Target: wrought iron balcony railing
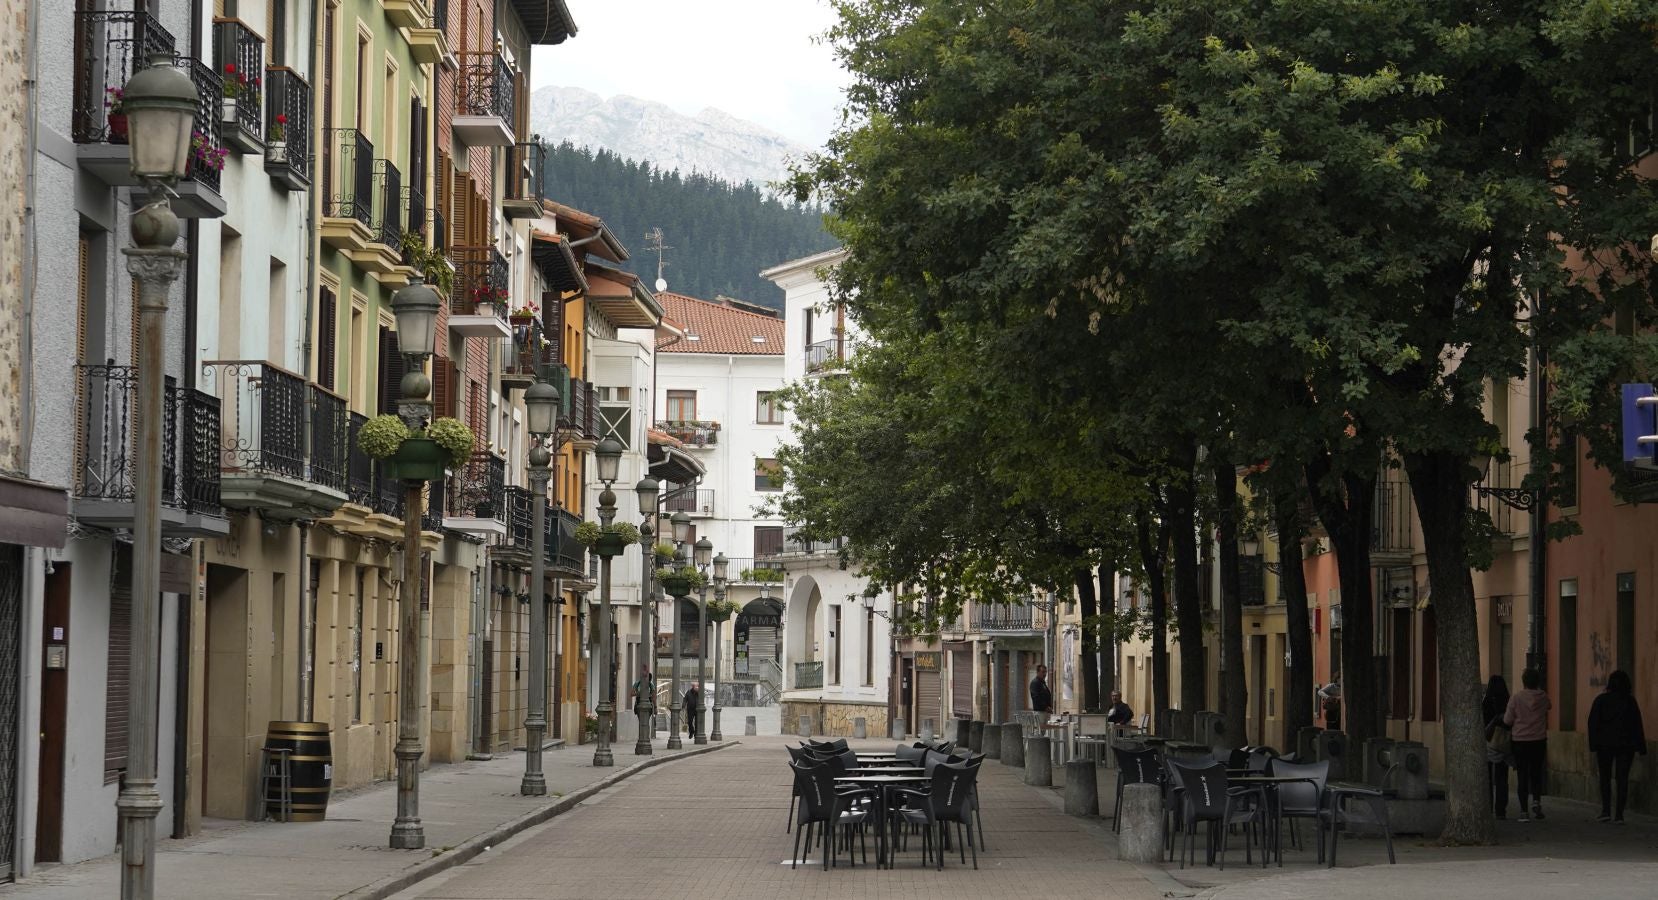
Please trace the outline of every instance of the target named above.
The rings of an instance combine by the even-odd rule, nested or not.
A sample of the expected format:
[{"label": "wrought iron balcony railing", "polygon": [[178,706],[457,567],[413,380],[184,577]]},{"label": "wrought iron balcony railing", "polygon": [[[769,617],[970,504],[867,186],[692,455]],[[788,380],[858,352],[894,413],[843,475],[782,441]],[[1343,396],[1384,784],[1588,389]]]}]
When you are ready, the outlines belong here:
[{"label": "wrought iron balcony railing", "polygon": [[719,423],[714,421],[691,421],[674,420],[657,422],[658,428],[692,448],[710,448],[717,445],[720,428]]},{"label": "wrought iron balcony railing", "polygon": [[494,50],[481,51],[464,51],[457,54],[459,65],[456,116],[493,116],[509,122],[514,118],[515,88],[513,76],[503,56]]},{"label": "wrought iron balcony railing", "polygon": [[532,528],[532,498],[528,488],[510,486],[505,489],[509,546],[528,552],[531,546]]},{"label": "wrought iron balcony railing", "polygon": [[263,96],[265,71],[264,58],[265,40],[237,18],[214,18],[214,34],[215,62],[224,86],[225,99],[234,101],[233,118],[226,122],[226,135],[234,145],[247,152],[258,152],[265,137]]},{"label": "wrought iron balcony railing", "polygon": [[1373,513],[1373,527],[1371,533],[1371,553],[1410,553],[1413,549],[1413,526],[1415,515],[1408,482],[1399,472],[1383,472],[1377,482]]},{"label": "wrought iron balcony railing", "polygon": [[732,582],[744,584],[760,584],[765,583],[779,586],[783,583],[785,575],[781,565],[762,557],[758,561],[754,558],[728,558],[728,577]]},{"label": "wrought iron balcony railing", "polygon": [[348,498],[350,502],[366,508],[373,508],[375,495],[374,460],[358,446],[358,435],[362,427],[367,421],[367,417],[354,411],[348,414],[347,436],[348,448]]},{"label": "wrought iron balcony railing", "polygon": [[486,452],[475,452],[469,462],[446,481],[445,512],[451,516],[481,519],[491,519],[505,523],[507,515],[505,500],[505,483],[506,461],[498,455]]},{"label": "wrought iron balcony railing", "polygon": [[583,439],[596,441],[597,437],[595,430],[596,392],[592,383],[581,379],[571,379],[570,384],[571,405],[568,427]]},{"label": "wrought iron balcony railing", "polygon": [[785,526],[784,530],[782,548],[778,556],[783,557],[838,552],[846,546],[846,538],[842,537],[827,541],[810,541],[801,536],[799,526]]},{"label": "wrought iron balcony railing", "polygon": [[829,340],[816,342],[807,346],[805,351],[806,357],[805,369],[807,373],[812,373],[842,369],[847,358],[848,346],[844,338],[837,337]]},{"label": "wrought iron balcony railing", "polygon": [[[77,456],[73,489],[77,498],[128,503],[136,501],[137,382],[136,367],[108,365],[77,365]],[[212,515],[221,513],[218,460],[220,428],[218,399],[199,390],[179,387],[170,376],[165,383],[161,504],[171,508]]]},{"label": "wrought iron balcony railing", "polygon": [[401,174],[397,166],[389,159],[376,159],[374,163],[375,221],[371,228],[376,242],[401,252],[402,236],[404,227],[402,203],[403,193]]},{"label": "wrought iron balcony railing", "polygon": [[512,321],[512,351],[503,363],[503,374],[523,378],[539,378],[545,369],[555,363],[552,342],[546,337],[541,319],[517,319]]},{"label": "wrought iron balcony railing", "polygon": [[664,509],[670,513],[683,511],[689,514],[709,516],[714,514],[715,491],[711,489],[698,489],[672,495],[664,501]]},{"label": "wrought iron balcony railing", "polygon": [[127,119],[122,107],[122,93],[127,80],[155,54],[175,55],[176,38],[149,13],[130,10],[76,11],[74,53],[75,81],[71,126],[74,142],[83,144],[127,142]]},{"label": "wrought iron balcony railing", "polygon": [[586,568],[586,548],[575,539],[575,530],[582,520],[568,511],[549,505],[546,515],[547,531],[544,544],[546,565],[569,572],[581,572]]},{"label": "wrought iron balcony railing", "polygon": [[[407,214],[404,230],[408,233],[423,237],[428,217],[428,213],[425,195],[420,186],[416,183],[412,183],[405,188],[405,207]],[[405,263],[409,262],[405,257]]]},{"label": "wrought iron balcony railing", "polygon": [[372,233],[374,229],[373,201],[375,177],[373,145],[363,133],[354,128],[327,129],[323,135],[323,200],[325,217],[355,220]]},{"label": "wrought iron balcony railing", "polygon": [[431,209],[431,218],[433,227],[431,246],[441,252],[447,252],[448,243],[447,220],[442,211],[442,200],[440,196],[439,203]]},{"label": "wrought iron balcony railing", "polygon": [[518,143],[509,148],[502,202],[503,213],[510,218],[538,218],[542,211],[542,202],[545,198],[544,183],[544,171],[546,148],[537,137],[535,141]]},{"label": "wrought iron balcony railing", "polygon": [[509,267],[504,257],[492,246],[454,247],[449,253],[456,270],[450,301],[450,313],[457,315],[478,315],[478,304],[486,300],[493,303],[494,314],[504,319],[508,314],[509,300],[506,293],[509,279]]},{"label": "wrought iron balcony railing", "polygon": [[1047,612],[1030,604],[974,603],[971,609],[970,622],[972,630],[985,631],[1040,631],[1047,627]]},{"label": "wrought iron balcony railing", "polygon": [[282,142],[283,150],[280,155],[273,153],[268,145],[265,165],[266,172],[290,190],[304,190],[311,182],[310,135],[311,85],[296,72],[286,67],[271,67],[266,70],[266,138],[268,142]]},{"label": "wrought iron balcony railing", "polygon": [[227,427],[219,446],[219,467],[223,474],[277,476],[305,482],[343,493],[350,488],[351,449],[355,447],[352,424],[342,397],[304,380],[301,376],[264,361],[211,361],[204,365],[204,376],[213,383]]},{"label": "wrought iron balcony railing", "polygon": [[187,177],[217,192],[221,184],[221,176],[227,151],[221,136],[222,82],[218,74],[208,65],[192,58],[181,58],[177,61],[185,68],[198,93],[197,111],[193,128],[191,153],[186,171]]},{"label": "wrought iron balcony railing", "polygon": [[344,493],[349,489],[350,450],[353,437],[345,398],[311,382],[307,387],[309,405],[308,462],[307,481]]},{"label": "wrought iron balcony railing", "polygon": [[794,662],[794,670],[793,687],[797,689],[817,689],[823,687],[824,679],[824,663],[820,661]]}]

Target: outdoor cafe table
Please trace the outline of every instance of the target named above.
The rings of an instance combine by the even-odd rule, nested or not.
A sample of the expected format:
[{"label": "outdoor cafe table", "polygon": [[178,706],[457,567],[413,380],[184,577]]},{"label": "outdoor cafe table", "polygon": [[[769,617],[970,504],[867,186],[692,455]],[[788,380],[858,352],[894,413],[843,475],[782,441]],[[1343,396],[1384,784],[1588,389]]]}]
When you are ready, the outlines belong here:
[{"label": "outdoor cafe table", "polygon": [[1078,736],[1074,740],[1079,747],[1078,756],[1086,752],[1089,758],[1097,765],[1101,762],[1101,748],[1110,745],[1110,740],[1104,737],[1086,736]]},{"label": "outdoor cafe table", "polygon": [[[877,866],[893,867],[887,848],[888,840],[886,831],[890,789],[896,786],[925,783],[930,779],[917,768],[914,774],[854,774],[835,777],[836,783],[871,786],[877,790]],[[835,840],[832,828],[826,837],[830,840]]]},{"label": "outdoor cafe table", "polygon": [[891,767],[918,768],[917,761],[894,758],[886,759],[859,757],[857,766],[861,768],[872,767]]},{"label": "outdoor cafe table", "polygon": [[1278,788],[1284,784],[1302,782],[1317,785],[1316,779],[1302,776],[1270,776],[1263,774],[1232,775],[1233,770],[1228,770],[1228,784],[1239,786],[1258,786],[1266,789],[1266,798],[1269,805],[1270,820],[1268,834],[1271,843],[1270,849],[1280,867],[1282,866],[1281,818],[1278,814]]}]

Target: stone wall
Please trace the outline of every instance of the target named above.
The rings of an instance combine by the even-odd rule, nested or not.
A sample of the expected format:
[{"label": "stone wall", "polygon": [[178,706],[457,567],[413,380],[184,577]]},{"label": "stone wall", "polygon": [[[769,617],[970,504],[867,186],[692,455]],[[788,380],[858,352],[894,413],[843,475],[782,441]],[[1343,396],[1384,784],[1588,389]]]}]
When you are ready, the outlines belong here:
[{"label": "stone wall", "polygon": [[813,734],[834,737],[852,737],[854,732],[854,718],[864,718],[867,737],[878,738],[888,735],[887,708],[884,703],[833,702],[809,700],[786,700],[781,705],[781,721],[783,734],[797,735],[800,716],[811,717]]},{"label": "stone wall", "polygon": [[25,255],[25,215],[28,153],[26,128],[20,126],[33,118],[28,107],[28,92],[22,89],[27,73],[26,41],[28,32],[25,0],[0,0],[0,83],[10,87],[0,93],[0,118],[19,127],[6,128],[0,136],[0,205],[0,391],[13,401],[0,405],[0,471],[19,473],[23,472],[25,404],[21,403],[26,377],[23,352],[26,335],[24,263]]}]

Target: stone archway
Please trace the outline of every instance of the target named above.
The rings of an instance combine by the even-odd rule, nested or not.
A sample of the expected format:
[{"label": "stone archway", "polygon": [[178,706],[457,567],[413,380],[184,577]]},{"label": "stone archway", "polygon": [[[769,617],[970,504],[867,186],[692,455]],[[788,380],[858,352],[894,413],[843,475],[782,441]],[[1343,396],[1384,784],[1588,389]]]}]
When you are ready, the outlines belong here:
[{"label": "stone archway", "polygon": [[821,671],[821,639],[819,619],[822,614],[822,592],[813,577],[803,575],[796,578],[788,594],[784,615],[785,687],[789,689],[813,689],[821,687],[821,674],[812,685],[810,676],[805,678],[806,684],[801,684],[803,665],[817,662]]}]

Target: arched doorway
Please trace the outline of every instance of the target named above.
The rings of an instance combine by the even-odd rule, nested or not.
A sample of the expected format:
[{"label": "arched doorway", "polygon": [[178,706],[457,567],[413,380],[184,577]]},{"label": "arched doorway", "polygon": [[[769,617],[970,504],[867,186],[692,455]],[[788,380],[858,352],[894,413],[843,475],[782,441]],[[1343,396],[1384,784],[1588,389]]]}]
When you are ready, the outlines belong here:
[{"label": "arched doorway", "polygon": [[734,701],[734,705],[770,706],[780,698],[784,680],[781,655],[782,643],[783,605],[781,601],[767,597],[755,599],[746,604],[736,617],[733,629],[735,686],[745,695]]},{"label": "arched doorway", "polygon": [[819,620],[822,607],[822,596],[818,584],[809,576],[798,577],[789,593],[784,623],[786,689],[817,689],[822,687],[821,638]]}]

